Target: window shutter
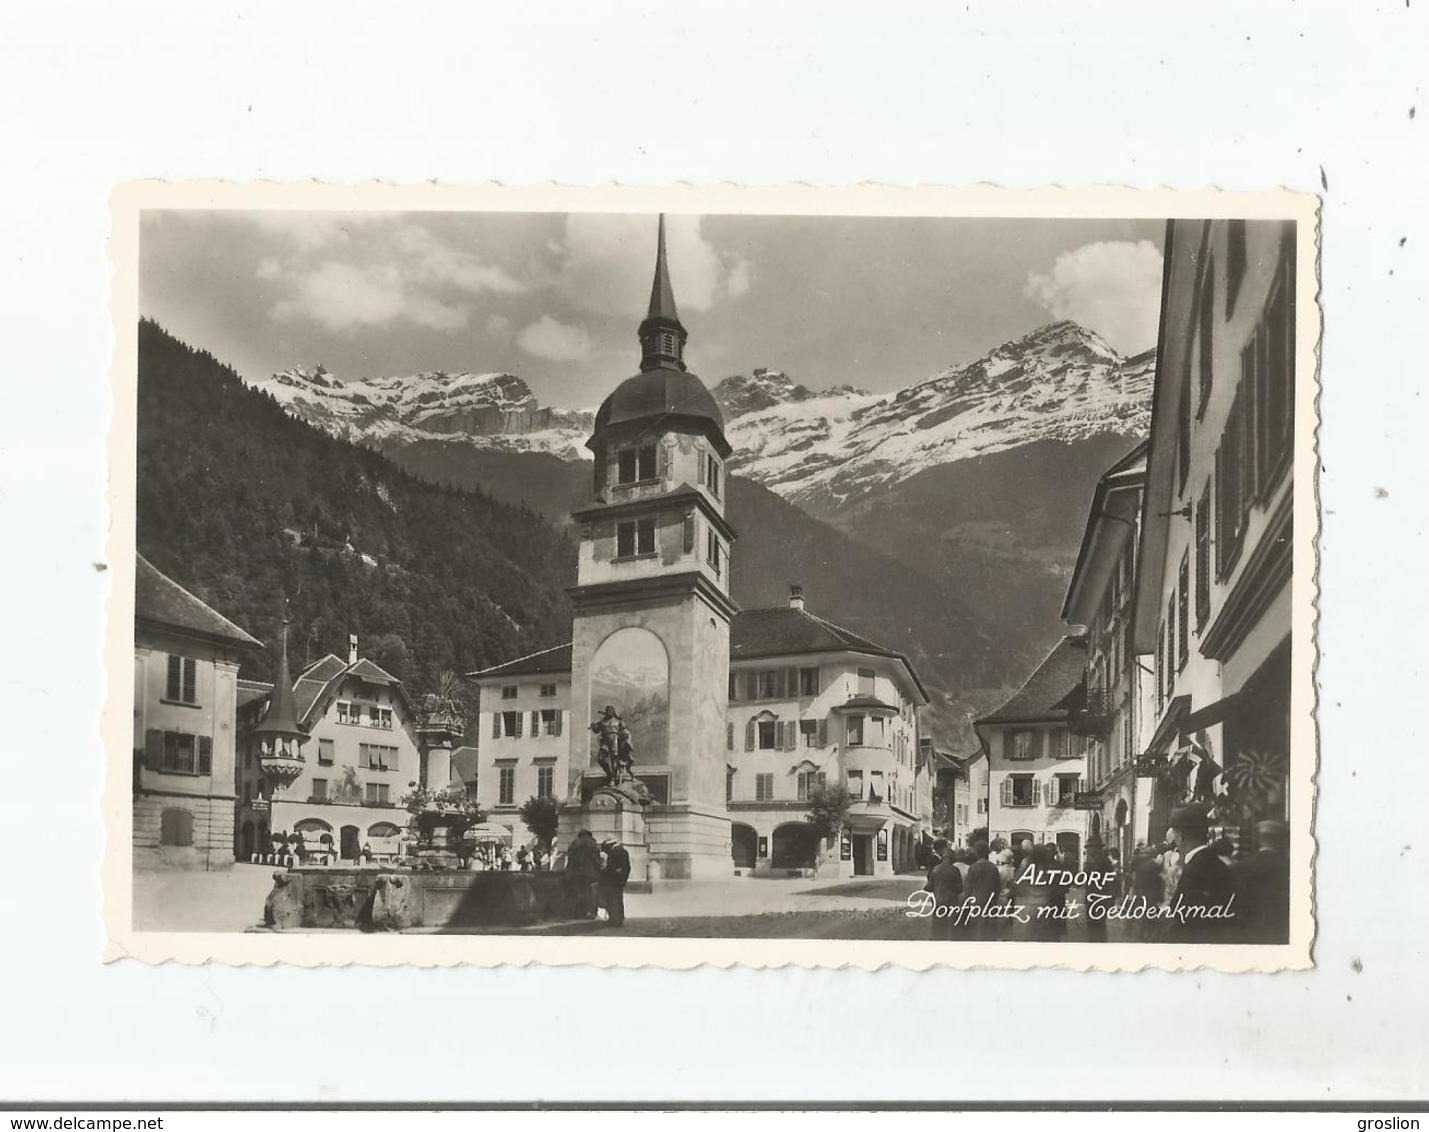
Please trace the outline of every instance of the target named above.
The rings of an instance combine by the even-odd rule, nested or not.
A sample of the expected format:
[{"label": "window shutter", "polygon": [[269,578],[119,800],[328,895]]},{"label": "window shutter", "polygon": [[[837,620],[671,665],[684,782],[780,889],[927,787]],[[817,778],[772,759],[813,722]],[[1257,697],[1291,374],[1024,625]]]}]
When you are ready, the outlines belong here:
[{"label": "window shutter", "polygon": [[523,715],[518,711],[515,715],[515,737],[520,738],[523,734]]},{"label": "window shutter", "polygon": [[755,749],[756,739],[756,720],[752,718],[747,721],[746,729],[745,744],[746,751],[751,751]]},{"label": "window shutter", "polygon": [[563,734],[563,721],[564,713],[558,709],[554,715],[552,734],[558,737]]},{"label": "window shutter", "polygon": [[531,732],[532,737],[538,737],[540,734],[540,715],[538,710],[532,710],[530,714],[531,716]]},{"label": "window shutter", "polygon": [[181,673],[182,661],[179,656],[171,654],[167,657],[166,699],[176,700],[180,698],[181,688]]},{"label": "window shutter", "polygon": [[785,676],[786,684],[786,693],[789,698],[798,698],[800,694],[800,688],[799,669],[795,667],[786,670]]},{"label": "window shutter", "polygon": [[370,764],[370,746],[364,743],[359,745],[359,768],[367,768]]},{"label": "window shutter", "polygon": [[827,718],[818,720],[817,743],[819,747],[826,747],[828,744],[828,737]]},{"label": "window shutter", "polygon": [[1001,804],[1005,807],[1010,807],[1013,803],[1013,782],[1011,776],[1006,776],[1002,781],[1000,789],[1001,797]]},{"label": "window shutter", "polygon": [[145,765],[148,769],[157,771],[162,769],[164,745],[164,731],[150,728],[146,733],[145,742]]},{"label": "window shutter", "polygon": [[657,457],[657,475],[661,478],[668,478],[670,475],[670,450],[665,444],[661,443],[656,445]]},{"label": "window shutter", "polygon": [[1042,785],[1041,780],[1033,777],[1032,800],[1033,807],[1039,807],[1042,803]]},{"label": "window shutter", "polygon": [[791,751],[796,750],[798,746],[799,732],[799,721],[791,721],[786,724],[786,740],[785,749]]},{"label": "window shutter", "polygon": [[727,721],[726,736],[726,745],[728,751],[734,751],[734,725],[732,721]]},{"label": "window shutter", "polygon": [[501,712],[492,712],[492,738],[497,739],[501,738]]},{"label": "window shutter", "polygon": [[196,672],[197,662],[191,658],[184,658],[182,662],[183,683],[182,690],[182,698],[185,703],[193,703],[196,699]]},{"label": "window shutter", "polygon": [[696,522],[694,517],[692,513],[684,518],[682,532],[683,548],[686,553],[694,553],[696,541]]},{"label": "window shutter", "polygon": [[706,480],[706,455],[702,449],[697,454],[697,469],[698,467],[697,480],[697,484],[704,484]]},{"label": "window shutter", "polygon": [[212,774],[212,738],[208,736],[199,736],[197,740],[198,746],[198,774]]}]

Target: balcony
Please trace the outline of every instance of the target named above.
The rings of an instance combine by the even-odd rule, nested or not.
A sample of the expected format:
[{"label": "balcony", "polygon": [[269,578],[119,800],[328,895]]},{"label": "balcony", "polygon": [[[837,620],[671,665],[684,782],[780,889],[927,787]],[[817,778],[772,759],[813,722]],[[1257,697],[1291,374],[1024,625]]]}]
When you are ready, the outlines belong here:
[{"label": "balcony", "polygon": [[1069,713],[1068,725],[1073,734],[1090,737],[1103,737],[1110,732],[1117,712],[1117,706],[1113,697],[1109,692],[1095,689],[1087,691],[1084,706]]}]

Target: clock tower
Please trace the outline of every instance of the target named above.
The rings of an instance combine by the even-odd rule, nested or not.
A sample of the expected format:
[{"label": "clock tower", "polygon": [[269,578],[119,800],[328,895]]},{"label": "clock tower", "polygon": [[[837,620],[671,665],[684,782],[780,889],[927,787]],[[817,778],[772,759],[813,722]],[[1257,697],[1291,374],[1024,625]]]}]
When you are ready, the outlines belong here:
[{"label": "clock tower", "polygon": [[[578,581],[569,592],[573,603],[571,802],[589,803],[606,777],[597,762],[598,740],[588,728],[610,705],[630,731],[634,773],[653,798],[642,813],[647,860],[651,879],[702,879],[731,875],[730,823],[726,810],[726,726],[730,622],[737,609],[729,594],[730,547],[736,535],[725,518],[725,462],[731,452],[718,403],[683,361],[687,333],[678,316],[668,269],[663,215],[659,222],[655,271],[648,311],[637,332],[642,354],[638,373],[622,382],[600,405],[588,445],[595,457],[591,501],[572,513],[579,530]],[[581,820],[574,810],[565,825]]]}]

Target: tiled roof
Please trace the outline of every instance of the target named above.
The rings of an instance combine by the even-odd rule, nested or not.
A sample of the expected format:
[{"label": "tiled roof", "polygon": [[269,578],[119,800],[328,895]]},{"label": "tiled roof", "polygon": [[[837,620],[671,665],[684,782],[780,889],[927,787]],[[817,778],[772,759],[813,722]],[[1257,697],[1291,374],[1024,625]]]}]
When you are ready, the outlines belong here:
[{"label": "tiled roof", "polygon": [[272,684],[240,678],[237,682],[237,707],[240,711],[247,705],[266,698],[272,692]]},{"label": "tiled roof", "polygon": [[311,679],[324,684],[346,668],[346,664],[334,654],[329,653],[311,665],[300,673],[298,680]]},{"label": "tiled roof", "polygon": [[897,653],[807,611],[787,606],[766,609],[742,611],[733,618],[731,629],[731,660],[808,652],[852,650],[882,656],[897,657]]},{"label": "tiled roof", "polygon": [[369,659],[362,658],[348,668],[348,674],[373,682],[391,684],[400,683],[397,679]]},{"label": "tiled roof", "polygon": [[468,677],[483,679],[491,677],[568,674],[571,670],[572,645],[567,643],[495,666],[469,673]]},{"label": "tiled roof", "polygon": [[839,709],[854,709],[883,710],[894,712],[898,710],[895,706],[888,704],[874,696],[861,695],[852,697],[843,703],[835,706]]},{"label": "tiled roof", "polygon": [[1056,720],[1066,718],[1069,711],[1080,707],[1084,698],[1084,678],[1087,655],[1085,638],[1067,637],[1060,641],[1018,691],[997,710],[976,720],[978,724]]},{"label": "tiled roof", "polygon": [[168,628],[255,648],[262,648],[260,642],[159,571],[141,555],[136,555],[135,600],[135,621],[144,621]]}]

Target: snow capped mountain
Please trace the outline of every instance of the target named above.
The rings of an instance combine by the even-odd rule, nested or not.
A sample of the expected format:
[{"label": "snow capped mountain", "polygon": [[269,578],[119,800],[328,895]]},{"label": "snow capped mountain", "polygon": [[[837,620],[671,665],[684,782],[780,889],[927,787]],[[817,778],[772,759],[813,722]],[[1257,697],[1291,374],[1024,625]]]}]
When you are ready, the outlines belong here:
[{"label": "snow capped mountain", "polygon": [[789,403],[844,396],[867,396],[866,392],[847,385],[833,387],[821,393],[815,393],[802,384],[797,384],[782,371],[765,368],[755,368],[751,375],[733,375],[720,382],[711,391],[725,415],[726,420]]},{"label": "snow capped mountain", "polygon": [[[776,373],[757,370],[753,378],[727,379],[715,391],[726,390],[726,433],[734,449],[731,468],[797,503],[822,513],[872,489],[900,483],[931,467],[1048,440],[1067,442],[1108,434],[1139,436],[1148,432],[1155,352],[1125,359],[1094,333],[1072,322],[1058,322],[1002,345],[977,361],[945,370],[921,383],[887,395],[873,395],[849,389],[813,394]],[[777,396],[784,387],[802,391],[781,401]]]},{"label": "snow capped mountain", "polygon": [[276,399],[290,414],[351,442],[387,445],[434,439],[464,441],[479,447],[515,451],[549,452],[565,459],[580,459],[593,422],[591,413],[541,407],[523,379],[507,373],[448,373],[440,371],[358,380],[343,380],[320,366],[291,368],[253,385]]}]

